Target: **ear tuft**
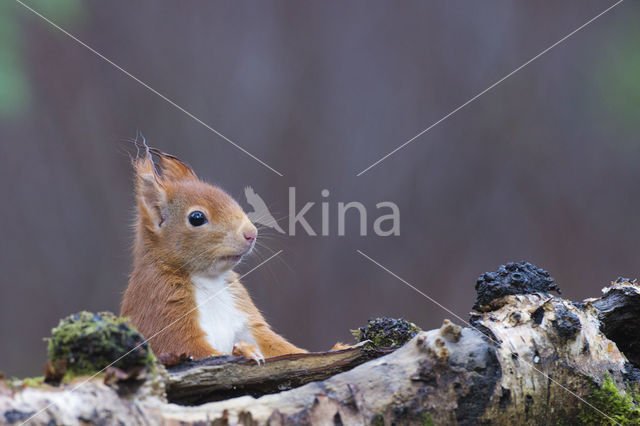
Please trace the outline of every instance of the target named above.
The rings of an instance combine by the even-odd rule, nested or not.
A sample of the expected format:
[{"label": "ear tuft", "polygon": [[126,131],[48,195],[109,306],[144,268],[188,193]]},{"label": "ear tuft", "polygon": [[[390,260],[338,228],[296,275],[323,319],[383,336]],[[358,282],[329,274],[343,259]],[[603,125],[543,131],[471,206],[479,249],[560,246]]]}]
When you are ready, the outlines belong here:
[{"label": "ear tuft", "polygon": [[161,159],[161,171],[164,178],[168,180],[173,181],[188,179],[197,179],[197,176],[191,167],[174,156],[161,151],[155,148],[149,148],[149,151]]},{"label": "ear tuft", "polygon": [[166,202],[166,189],[162,179],[158,175],[155,170],[154,164],[150,156],[134,159],[134,166],[136,174],[136,195],[140,217],[144,225],[152,231],[157,232],[165,220]]}]

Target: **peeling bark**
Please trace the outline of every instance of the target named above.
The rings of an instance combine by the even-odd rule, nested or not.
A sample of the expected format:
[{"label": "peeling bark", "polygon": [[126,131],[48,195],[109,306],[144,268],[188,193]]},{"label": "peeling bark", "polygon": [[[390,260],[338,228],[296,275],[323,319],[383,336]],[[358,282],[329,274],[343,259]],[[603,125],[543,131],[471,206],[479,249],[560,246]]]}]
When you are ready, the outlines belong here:
[{"label": "peeling bark", "polygon": [[[544,293],[512,294],[489,301],[471,315],[471,327],[462,328],[446,320],[440,329],[422,332],[398,350],[369,361],[366,346],[324,354],[298,355],[269,360],[264,367],[235,359],[220,358],[179,366],[144,383],[135,393],[121,396],[113,386],[107,386],[97,379],[73,391],[73,384],[13,391],[0,386],[0,422],[19,423],[50,403],[56,403],[34,419],[34,424],[81,424],[85,422],[140,424],[263,424],[278,425],[303,424],[429,424],[541,424],[572,423],[583,402],[578,398],[587,395],[592,383],[601,383],[607,373],[620,385],[639,376],[635,365],[640,357],[636,344],[640,330],[634,323],[638,323],[640,288],[627,280],[621,280],[605,290],[602,297],[577,303]],[[167,402],[165,392],[171,400],[193,404],[214,399],[226,399],[190,406]],[[234,398],[237,391],[247,395]]]}]

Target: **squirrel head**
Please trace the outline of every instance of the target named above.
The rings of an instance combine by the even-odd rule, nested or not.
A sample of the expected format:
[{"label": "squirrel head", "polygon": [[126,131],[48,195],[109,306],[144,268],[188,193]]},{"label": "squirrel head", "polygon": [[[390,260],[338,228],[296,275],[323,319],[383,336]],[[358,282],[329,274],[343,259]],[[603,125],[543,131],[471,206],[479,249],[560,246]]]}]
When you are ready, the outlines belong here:
[{"label": "squirrel head", "polygon": [[[257,235],[257,230],[237,202],[224,191],[199,179],[191,168],[177,158],[153,148],[146,147],[146,155],[133,159],[136,184],[136,195],[138,216],[137,221],[138,240],[135,247],[142,249],[146,258],[158,263],[163,267],[186,274],[197,274],[218,275],[231,269],[247,254],[253,249]],[[161,159],[157,167],[153,160],[152,153]]]}]

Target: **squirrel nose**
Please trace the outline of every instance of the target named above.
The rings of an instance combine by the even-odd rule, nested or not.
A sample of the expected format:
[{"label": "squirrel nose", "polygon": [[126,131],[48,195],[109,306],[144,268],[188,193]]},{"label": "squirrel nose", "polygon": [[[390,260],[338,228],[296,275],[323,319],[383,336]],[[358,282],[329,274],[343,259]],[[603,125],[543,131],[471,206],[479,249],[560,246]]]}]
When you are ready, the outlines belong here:
[{"label": "squirrel nose", "polygon": [[255,230],[250,230],[252,231],[244,231],[243,234],[244,238],[249,242],[253,242],[256,239],[257,233]]}]

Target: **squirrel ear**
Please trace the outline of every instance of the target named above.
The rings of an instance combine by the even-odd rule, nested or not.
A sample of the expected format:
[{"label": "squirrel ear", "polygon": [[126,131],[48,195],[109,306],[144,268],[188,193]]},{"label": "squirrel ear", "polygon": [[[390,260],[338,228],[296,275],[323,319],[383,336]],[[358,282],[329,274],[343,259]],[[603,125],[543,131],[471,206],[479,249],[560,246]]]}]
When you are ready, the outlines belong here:
[{"label": "squirrel ear", "polygon": [[162,182],[155,171],[153,163],[150,158],[138,158],[134,164],[136,171],[136,192],[140,217],[144,225],[154,232],[159,230],[166,218],[166,191]]},{"label": "squirrel ear", "polygon": [[198,179],[195,173],[191,168],[191,167],[174,156],[161,151],[155,148],[149,148],[150,152],[158,156],[161,160],[161,169],[163,177],[171,181],[175,181],[185,179]]}]

